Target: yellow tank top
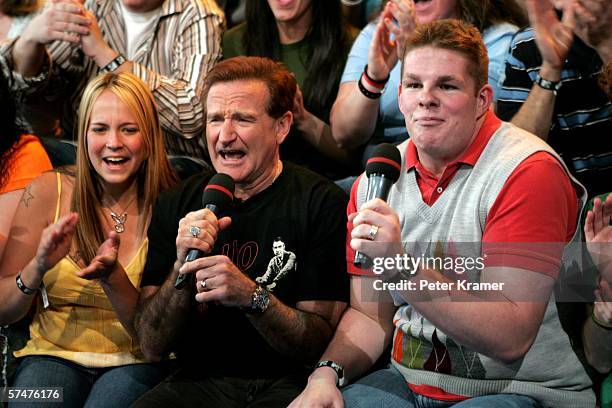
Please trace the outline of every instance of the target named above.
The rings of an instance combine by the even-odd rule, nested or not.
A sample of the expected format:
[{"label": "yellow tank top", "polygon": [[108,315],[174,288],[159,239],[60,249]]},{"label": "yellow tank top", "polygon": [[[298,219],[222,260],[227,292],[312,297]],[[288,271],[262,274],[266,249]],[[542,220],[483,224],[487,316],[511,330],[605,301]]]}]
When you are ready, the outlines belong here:
[{"label": "yellow tank top", "polygon": [[[97,280],[91,281],[77,277],[75,273],[81,269],[72,259],[66,256],[45,274],[43,279],[48,293],[50,306],[46,310],[39,299],[37,309],[30,327],[30,339],[24,348],[14,353],[16,357],[32,355],[45,355],[59,357],[89,367],[107,367],[146,362],[137,344],[122,326],[115,313],[111,304]],[[148,248],[148,240],[145,239],[134,257],[124,269],[133,285],[139,288]],[[61,184],[60,174],[57,173],[58,196],[54,223],[59,218],[60,210]]]}]

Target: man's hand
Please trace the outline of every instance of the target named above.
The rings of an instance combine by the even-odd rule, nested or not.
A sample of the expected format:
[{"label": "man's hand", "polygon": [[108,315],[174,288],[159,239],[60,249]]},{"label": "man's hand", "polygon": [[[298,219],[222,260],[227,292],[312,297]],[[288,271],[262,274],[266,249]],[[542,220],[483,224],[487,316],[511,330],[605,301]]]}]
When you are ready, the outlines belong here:
[{"label": "man's hand", "polygon": [[114,230],[109,233],[108,239],[103,242],[99,248],[96,255],[92,260],[88,266],[77,273],[79,277],[90,280],[95,279],[100,279],[103,281],[107,281],[117,265],[119,247],[120,245],[120,237]]},{"label": "man's hand", "polygon": [[110,48],[103,36],[95,16],[89,11],[85,9],[85,15],[91,23],[88,34],[81,36],[81,46],[84,54],[95,61],[97,65],[101,68],[105,66],[117,56],[117,52]]},{"label": "man's hand", "polygon": [[608,62],[612,61],[612,10],[607,0],[579,0],[575,9],[575,15],[577,23],[576,34],[586,43],[597,50],[604,62]]},{"label": "man's hand", "polygon": [[[177,260],[182,263],[184,261],[189,249],[198,249],[205,254],[209,254],[212,250],[217,238],[218,232],[228,227],[232,223],[229,217],[218,219],[213,212],[208,209],[202,209],[197,211],[188,213],[185,217],[180,220],[176,241],[177,253]],[[197,231],[197,235],[193,234]]]},{"label": "man's hand", "polygon": [[[529,19],[534,30],[535,38],[538,48],[542,56],[543,60],[542,70],[541,74],[544,79],[556,81],[560,79],[560,72],[573,42],[573,30],[575,26],[574,10],[575,6],[573,2],[568,2],[564,5],[562,21],[559,21],[555,10],[548,0],[526,0],[526,6],[528,11]],[[549,68],[553,73],[546,72]]]},{"label": "man's hand", "polygon": [[186,263],[179,270],[180,273],[196,273],[196,285],[198,293],[195,300],[202,303],[209,302],[217,302],[222,305],[228,307],[250,307],[252,302],[252,295],[257,285],[247,276],[236,267],[228,257],[221,255],[216,255],[202,258]]},{"label": "man's hand", "polygon": [[70,248],[78,220],[78,214],[71,213],[60,218],[56,223],[49,226],[43,230],[35,258],[35,263],[37,267],[37,271],[42,277],[47,270],[51,268],[68,253]]},{"label": "man's hand", "polygon": [[301,394],[290,404],[288,408],[304,408],[308,407],[333,408],[340,408],[344,407],[344,402],[340,391],[336,385],[337,378],[335,373],[330,367],[320,367],[313,372],[309,378],[307,386]]},{"label": "man's hand", "polygon": [[350,245],[352,249],[363,253],[371,258],[384,257],[392,257],[402,252],[400,232],[401,229],[397,213],[384,201],[380,199],[373,199],[363,204],[359,212],[351,214],[348,221],[353,223]]},{"label": "man's hand", "polygon": [[80,37],[89,34],[91,21],[85,14],[85,10],[81,2],[69,0],[50,0],[39,15],[38,13],[27,26],[21,36],[23,41],[30,42],[34,42],[43,45],[57,40],[70,42],[75,44],[80,42]]},{"label": "man's hand", "polygon": [[603,324],[608,326],[612,326],[612,285],[608,282],[601,278],[598,289],[596,289],[595,294],[596,300],[594,304],[593,314],[597,321]]},{"label": "man's hand", "polygon": [[595,197],[593,209],[587,212],[584,228],[585,236],[587,244],[587,248],[592,258],[604,279],[612,283],[612,194],[609,194],[604,204],[599,197]]}]

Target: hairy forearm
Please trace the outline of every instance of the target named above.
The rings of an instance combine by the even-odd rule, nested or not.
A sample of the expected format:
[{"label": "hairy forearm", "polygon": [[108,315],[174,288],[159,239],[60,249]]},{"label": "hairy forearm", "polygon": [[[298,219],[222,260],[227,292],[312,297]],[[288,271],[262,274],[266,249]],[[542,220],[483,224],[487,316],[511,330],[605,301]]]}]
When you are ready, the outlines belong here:
[{"label": "hairy forearm", "polygon": [[46,47],[42,44],[28,39],[27,37],[20,36],[13,47],[12,55],[14,66],[14,70],[25,77],[33,77],[39,75],[41,71],[45,57],[46,51]]},{"label": "hairy forearm", "polygon": [[583,329],[583,339],[585,354],[588,362],[598,371],[604,374],[610,372],[612,369],[612,330],[607,330],[596,325],[593,321],[591,317],[589,317],[586,322]]},{"label": "hairy forearm", "polygon": [[[551,127],[556,97],[552,91],[546,90],[535,84],[534,84],[527,98],[519,110],[512,119],[511,123],[534,134],[542,139],[546,141]],[[557,81],[560,77],[560,70],[549,68],[544,64],[540,70],[540,74],[542,78],[552,81]]]},{"label": "hairy forearm", "polygon": [[330,114],[331,132],[332,137],[339,146],[346,147],[356,147],[361,145],[368,141],[375,131],[379,109],[379,99],[370,99],[361,94],[356,81],[346,83],[341,85],[341,91],[333,106]]},{"label": "hairy forearm", "polygon": [[135,314],[134,325],[141,349],[147,358],[152,361],[160,361],[168,351],[176,334],[184,326],[190,307],[193,291],[187,287],[178,291],[174,286],[179,266],[175,265],[173,272],[155,294],[140,301]]},{"label": "hairy forearm", "polygon": [[270,303],[266,312],[261,315],[249,315],[249,320],[271,347],[281,354],[298,359],[309,364],[317,360],[333,335],[333,328],[330,322],[315,313],[306,312],[286,306],[274,296],[270,296]]},{"label": "hairy forearm", "polygon": [[138,304],[139,292],[132,284],[122,266],[118,266],[108,279],[101,279],[100,283],[102,287],[113,307],[117,316],[124,327],[133,338],[136,338],[136,332],[134,328],[134,316]]}]

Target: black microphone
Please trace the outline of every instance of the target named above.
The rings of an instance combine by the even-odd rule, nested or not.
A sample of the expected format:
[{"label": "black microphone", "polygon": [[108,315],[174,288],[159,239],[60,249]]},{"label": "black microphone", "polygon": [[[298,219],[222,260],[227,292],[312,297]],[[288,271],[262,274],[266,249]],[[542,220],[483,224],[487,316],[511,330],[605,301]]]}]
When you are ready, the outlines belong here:
[{"label": "black microphone", "polygon": [[[399,150],[392,144],[384,143],[377,146],[368,160],[366,164],[366,173],[368,177],[368,183],[365,202],[375,198],[379,198],[386,201],[391,187],[399,178],[401,167],[401,156]],[[371,259],[361,252],[357,251],[355,255],[354,265],[363,268],[367,268],[372,264]]]},{"label": "black microphone", "polygon": [[[226,174],[219,173],[214,175],[204,189],[202,196],[202,206],[210,210],[217,216],[221,213],[229,208],[234,198],[234,180]],[[184,261],[189,262],[199,258],[204,255],[199,249],[190,249]],[[186,285],[187,274],[179,274],[174,285],[176,289],[180,289]]]}]

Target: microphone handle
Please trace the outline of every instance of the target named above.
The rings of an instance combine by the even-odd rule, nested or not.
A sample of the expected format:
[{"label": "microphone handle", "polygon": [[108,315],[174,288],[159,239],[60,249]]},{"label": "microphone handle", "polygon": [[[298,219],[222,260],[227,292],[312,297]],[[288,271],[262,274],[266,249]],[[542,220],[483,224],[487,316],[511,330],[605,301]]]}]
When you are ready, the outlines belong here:
[{"label": "microphone handle", "polygon": [[[394,183],[394,181],[383,174],[379,174],[375,173],[370,175],[369,178],[365,202],[369,201],[375,198],[379,198],[385,201],[387,200],[391,187]],[[357,251],[353,263],[356,266],[362,269],[368,269],[372,264],[372,259],[361,252]]]},{"label": "microphone handle", "polygon": [[[202,257],[204,254],[200,250],[191,248],[188,252],[187,256],[185,258],[184,263],[192,261]],[[177,289],[182,289],[186,285],[187,281],[187,274],[179,274],[176,279],[174,286]],[[204,207],[210,210],[214,213],[217,214],[218,209],[217,205],[213,204],[206,204]]]}]

